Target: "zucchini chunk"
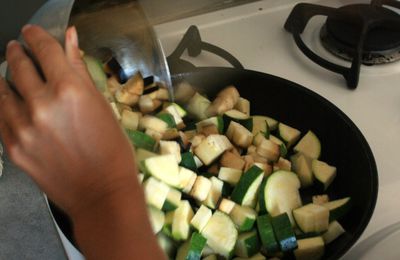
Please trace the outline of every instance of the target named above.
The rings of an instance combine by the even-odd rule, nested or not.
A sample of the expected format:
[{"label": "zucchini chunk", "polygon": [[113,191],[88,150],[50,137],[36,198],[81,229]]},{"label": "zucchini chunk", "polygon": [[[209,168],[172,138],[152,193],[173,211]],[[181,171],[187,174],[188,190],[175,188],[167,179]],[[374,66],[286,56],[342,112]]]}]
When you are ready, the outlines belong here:
[{"label": "zucchini chunk", "polygon": [[181,201],[182,193],[179,191],[173,188],[171,188],[168,193],[165,201],[163,205],[162,210],[168,212],[168,211],[172,211],[179,207],[180,201]]},{"label": "zucchini chunk", "polygon": [[224,182],[216,177],[214,176],[213,175],[210,179],[211,183],[211,187],[209,192],[206,198],[202,203],[211,208],[211,209],[215,209],[219,200],[221,198],[224,186]]},{"label": "zucchini chunk", "polygon": [[254,115],[253,117],[252,115],[253,123],[253,129],[252,131],[254,135],[255,135],[260,132],[267,133],[265,132],[273,131],[276,129],[277,129],[278,123],[278,121],[272,118],[265,116],[258,115]]},{"label": "zucchini chunk", "polygon": [[234,109],[232,110],[230,110],[224,113],[223,118],[225,128],[225,132],[232,121],[233,121],[241,125],[251,132],[253,127],[253,119],[248,115],[244,113]]},{"label": "zucchini chunk", "polygon": [[323,240],[324,240],[325,244],[329,244],[345,232],[344,228],[340,225],[340,223],[336,221],[333,221],[329,224],[328,229],[322,236]]},{"label": "zucchini chunk", "polygon": [[174,212],[172,224],[172,237],[176,240],[180,241],[181,240],[187,240],[189,236],[190,232],[190,221],[193,217],[194,214],[189,202],[186,200],[182,200],[179,206]]},{"label": "zucchini chunk", "polygon": [[208,118],[196,123],[196,128],[198,133],[199,132],[200,133],[202,128],[206,126],[213,125],[215,125],[217,128],[219,133],[222,134],[224,131],[224,122],[221,116],[216,116],[214,117]]},{"label": "zucchini chunk", "polygon": [[328,165],[327,163],[314,159],[311,164],[312,171],[316,181],[323,188],[324,192],[328,188],[335,178],[336,176],[336,167]]},{"label": "zucchini chunk", "polygon": [[260,248],[260,244],[256,230],[255,230],[239,234],[235,247],[235,255],[236,255],[240,257],[250,257],[254,255],[258,252]]},{"label": "zucchini chunk", "polygon": [[315,232],[316,233],[322,233],[328,229],[329,221],[329,210],[322,206],[315,204],[311,203],[301,207],[293,210],[293,216],[297,225],[302,232],[307,233]]},{"label": "zucchini chunk", "polygon": [[207,240],[207,244],[212,248],[214,252],[228,258],[232,255],[237,239],[238,235],[238,231],[236,229],[234,224],[230,218],[225,214],[219,211],[216,211],[211,218],[201,233]]},{"label": "zucchini chunk", "polygon": [[270,135],[269,137],[269,141],[270,140],[278,145],[280,149],[280,153],[281,157],[285,157],[287,155],[288,151],[284,142],[275,136],[274,135]]},{"label": "zucchini chunk", "polygon": [[256,166],[252,166],[247,172],[243,174],[238,183],[235,187],[231,195],[231,200],[241,205],[246,206],[254,207],[256,203],[257,195],[259,187],[263,179],[263,170]]},{"label": "zucchini chunk", "polygon": [[243,173],[242,171],[237,169],[225,167],[221,167],[219,171],[218,176],[219,179],[228,183],[233,186],[235,186],[239,181]]},{"label": "zucchini chunk", "polygon": [[176,126],[175,120],[173,116],[174,115],[172,115],[168,113],[161,113],[157,115],[157,117],[166,123],[167,123],[169,129],[177,127]]},{"label": "zucchini chunk", "polygon": [[193,154],[191,152],[181,153],[181,161],[179,165],[193,171],[197,171],[197,167]]},{"label": "zucchini chunk", "polygon": [[300,152],[313,159],[318,159],[321,153],[321,144],[318,138],[312,131],[308,131],[293,149],[296,152]]},{"label": "zucchini chunk", "polygon": [[234,108],[235,109],[249,116],[250,114],[250,104],[249,100],[248,100],[244,98],[240,97],[237,103]]},{"label": "zucchini chunk", "polygon": [[152,177],[150,177],[144,182],[143,187],[146,201],[148,205],[151,205],[158,209],[162,209],[170,189],[170,187],[164,183]]},{"label": "zucchini chunk", "polygon": [[287,213],[284,213],[274,217],[273,216],[271,221],[276,238],[279,244],[280,248],[282,252],[287,252],[292,251],[297,248],[297,240]]},{"label": "zucchini chunk", "polygon": [[168,128],[168,124],[162,120],[154,116],[147,115],[141,118],[140,117],[139,125],[139,129],[150,130],[157,132],[161,134],[165,133],[166,132]]},{"label": "zucchini chunk", "polygon": [[179,188],[180,184],[179,169],[178,164],[176,160],[175,155],[172,155],[161,155],[156,157],[152,157],[145,160],[143,162],[144,169],[146,173],[151,175],[160,180],[173,187]]},{"label": "zucchini chunk", "polygon": [[253,134],[247,129],[243,126],[236,122],[232,121],[231,121],[228,128],[226,132],[226,135],[233,143],[241,148],[245,148],[249,147],[252,143],[253,139]]},{"label": "zucchini chunk", "polygon": [[159,245],[162,250],[166,255],[168,258],[172,259],[175,257],[176,251],[176,246],[174,241],[169,237],[163,233],[158,233],[157,236],[157,240]]},{"label": "zucchini chunk", "polygon": [[154,233],[155,234],[159,233],[164,225],[165,221],[165,216],[164,212],[160,210],[150,206],[149,208],[148,206],[148,212],[150,220],[151,225]]},{"label": "zucchini chunk", "polygon": [[292,224],[294,224],[294,222],[292,214],[292,210],[297,208],[301,206],[302,204],[301,198],[299,193],[300,183],[299,179],[295,173],[287,171],[280,170],[273,173],[268,177],[264,191],[265,201],[267,211],[271,216],[275,216],[279,215],[283,213],[287,213]]},{"label": "zucchini chunk", "polygon": [[231,213],[236,204],[232,201],[228,199],[224,198],[223,198],[220,203],[218,209],[220,211],[228,215]]},{"label": "zucchini chunk", "polygon": [[201,202],[205,200],[207,197],[211,189],[212,184],[210,180],[208,178],[201,176],[197,176],[196,180],[190,193],[191,196],[197,200]]},{"label": "zucchini chunk", "polygon": [[159,143],[160,147],[160,151],[161,155],[165,155],[169,154],[174,155],[175,158],[178,164],[180,163],[182,159],[181,157],[180,146],[177,142],[173,141],[165,141],[161,140]]},{"label": "zucchini chunk", "polygon": [[261,141],[257,147],[256,151],[258,155],[262,156],[262,157],[267,159],[268,162],[275,162],[279,159],[280,155],[280,150],[279,146],[275,143],[267,139],[265,139]]},{"label": "zucchini chunk", "polygon": [[292,168],[295,173],[297,173],[298,176],[300,180],[302,188],[306,188],[312,186],[314,182],[314,177],[312,169],[312,159],[301,153],[295,153],[297,154],[292,155],[290,159],[291,159]]},{"label": "zucchini chunk", "polygon": [[190,222],[191,226],[193,226],[198,232],[202,232],[202,231],[212,216],[212,211],[207,207],[203,205],[201,205]]},{"label": "zucchini chunk", "polygon": [[197,178],[197,175],[192,171],[183,167],[179,167],[179,184],[178,188],[182,190],[184,193],[189,194]]},{"label": "zucchini chunk", "polygon": [[351,201],[350,197],[346,197],[346,198],[336,200],[325,203],[320,206],[326,207],[329,211],[329,221],[337,220],[344,216],[350,209],[351,207]]},{"label": "zucchini chunk", "polygon": [[233,208],[229,215],[236,226],[239,232],[243,232],[248,231],[252,229],[255,222],[256,221],[257,213],[254,209],[246,206],[241,206],[236,204]]},{"label": "zucchini chunk", "polygon": [[268,215],[262,215],[257,218],[257,225],[258,231],[261,241],[261,251],[267,255],[271,255],[279,251],[279,245],[275,237],[275,234],[273,229],[272,224],[271,216],[267,214]]},{"label": "zucchini chunk", "polygon": [[125,130],[130,141],[134,147],[138,149],[141,148],[149,151],[154,152],[156,145],[156,140],[154,139],[150,136],[142,132],[136,130],[126,129]]},{"label": "zucchini chunk", "polygon": [[201,142],[194,150],[195,155],[206,165],[209,165],[213,162],[221,155],[227,150],[228,150],[233,147],[232,146],[227,137],[222,135],[210,135],[202,141]]},{"label": "zucchini chunk", "polygon": [[194,232],[191,237],[190,241],[187,242],[182,245],[178,250],[176,260],[200,260],[201,258],[202,252],[204,248],[206,245],[207,240],[200,234],[196,232]]},{"label": "zucchini chunk", "polygon": [[211,104],[210,100],[203,96],[198,93],[196,93],[189,101],[187,106],[186,108],[189,114],[196,119],[203,120],[207,118],[208,118],[206,111]]},{"label": "zucchini chunk", "polygon": [[321,259],[324,253],[325,246],[322,237],[318,236],[317,237],[302,239],[298,240],[298,247],[294,252],[294,254],[296,258],[296,260],[316,260]]},{"label": "zucchini chunk", "polygon": [[298,130],[292,127],[282,123],[279,123],[278,126],[278,136],[279,136],[281,140],[283,140],[286,145],[287,148],[289,148],[300,138],[301,132]]},{"label": "zucchini chunk", "polygon": [[126,129],[135,130],[137,130],[139,124],[140,116],[141,118],[141,113],[137,112],[133,112],[126,109],[124,109],[121,114],[121,122],[122,126]]}]

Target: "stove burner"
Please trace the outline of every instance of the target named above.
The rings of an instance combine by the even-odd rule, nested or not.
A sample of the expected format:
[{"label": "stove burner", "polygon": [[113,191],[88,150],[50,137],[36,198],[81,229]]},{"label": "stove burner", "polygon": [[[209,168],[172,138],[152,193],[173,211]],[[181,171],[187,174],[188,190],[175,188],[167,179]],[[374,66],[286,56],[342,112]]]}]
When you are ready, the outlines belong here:
[{"label": "stove burner", "polygon": [[[362,63],[368,65],[385,63],[400,60],[400,15],[385,6],[400,10],[400,2],[396,0],[371,0],[371,4],[359,4],[349,5],[339,8],[335,8],[312,4],[302,3],[296,5],[289,16],[284,26],[286,30],[292,33],[296,44],[303,53],[310,59],[321,66],[336,73],[343,75],[349,88],[354,89],[358,86],[360,68]],[[300,35],[304,30],[310,19],[317,15],[322,15],[327,16],[326,24],[322,27],[320,34],[323,46],[334,54],[352,62],[350,68],[335,64],[319,56],[306,46]]]},{"label": "stove burner", "polygon": [[320,34],[323,46],[332,53],[337,56],[350,61],[354,58],[354,51],[357,47],[361,32],[363,26],[357,21],[357,17],[361,17],[366,20],[370,20],[383,21],[370,29],[365,38],[362,53],[362,63],[368,65],[381,64],[396,61],[400,59],[400,28],[391,28],[390,23],[390,19],[400,19],[400,15],[390,9],[380,6],[376,6],[365,4],[355,4],[342,7],[337,10],[337,16],[342,17],[349,15],[353,19],[339,19],[334,16],[328,16],[326,23],[322,28]]}]

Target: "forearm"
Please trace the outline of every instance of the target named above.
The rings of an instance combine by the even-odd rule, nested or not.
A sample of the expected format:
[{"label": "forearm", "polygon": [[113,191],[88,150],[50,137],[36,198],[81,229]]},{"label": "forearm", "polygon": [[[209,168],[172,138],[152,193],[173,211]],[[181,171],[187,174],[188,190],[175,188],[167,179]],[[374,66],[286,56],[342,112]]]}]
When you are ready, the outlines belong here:
[{"label": "forearm", "polygon": [[149,222],[142,192],[138,184],[138,188],[134,190],[123,190],[116,192],[103,200],[97,205],[90,206],[83,214],[76,213],[73,218],[75,237],[83,253],[87,259],[163,259],[165,258],[161,250],[158,246],[155,235],[153,233]]}]

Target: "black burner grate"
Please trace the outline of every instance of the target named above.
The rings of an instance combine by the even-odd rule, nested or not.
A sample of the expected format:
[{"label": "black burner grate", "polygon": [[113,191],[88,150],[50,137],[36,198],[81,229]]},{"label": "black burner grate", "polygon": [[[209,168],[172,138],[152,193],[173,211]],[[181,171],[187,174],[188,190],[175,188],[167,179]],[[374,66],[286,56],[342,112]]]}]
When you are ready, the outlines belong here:
[{"label": "black burner grate", "polygon": [[[302,3],[295,6],[285,24],[285,29],[292,33],[296,43],[306,56],[324,68],[343,75],[349,88],[354,89],[358,86],[360,68],[361,64],[371,65],[385,63],[400,60],[400,15],[386,7],[389,6],[395,9],[400,9],[400,2],[393,0],[372,0],[370,4],[359,4],[349,5],[339,8],[334,8],[311,4]],[[335,55],[352,62],[351,67],[349,68],[335,64],[322,58],[308,48],[301,38],[300,35],[304,30],[309,20],[316,15],[322,15],[327,16],[326,22],[321,31],[321,38],[323,46]]]}]

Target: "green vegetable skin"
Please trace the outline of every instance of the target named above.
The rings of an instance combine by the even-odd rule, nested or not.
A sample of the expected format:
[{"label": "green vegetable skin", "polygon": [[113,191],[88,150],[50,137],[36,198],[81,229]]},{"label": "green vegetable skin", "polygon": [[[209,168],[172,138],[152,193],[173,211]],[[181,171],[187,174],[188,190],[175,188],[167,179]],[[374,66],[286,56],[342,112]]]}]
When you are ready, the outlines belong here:
[{"label": "green vegetable skin", "polygon": [[126,133],[127,133],[128,137],[131,142],[136,148],[140,148],[153,152],[155,148],[156,144],[156,142],[153,138],[146,134],[142,132],[135,130],[125,129]]}]

